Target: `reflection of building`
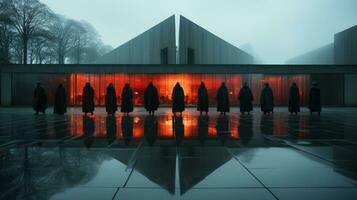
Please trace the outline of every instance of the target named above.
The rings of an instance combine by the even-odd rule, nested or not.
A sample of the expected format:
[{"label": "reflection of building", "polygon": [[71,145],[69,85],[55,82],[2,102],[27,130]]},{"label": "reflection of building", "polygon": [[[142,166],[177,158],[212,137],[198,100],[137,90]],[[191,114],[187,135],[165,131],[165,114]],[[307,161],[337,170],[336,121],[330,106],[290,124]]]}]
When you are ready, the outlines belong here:
[{"label": "reflection of building", "polygon": [[[253,64],[253,57],[247,53],[232,45],[190,21],[182,16],[180,17],[179,32],[178,41],[179,39],[178,55],[176,49],[175,16],[172,16],[142,34],[122,45],[100,58],[96,63],[101,64]],[[175,59],[177,55],[179,59]]]}]

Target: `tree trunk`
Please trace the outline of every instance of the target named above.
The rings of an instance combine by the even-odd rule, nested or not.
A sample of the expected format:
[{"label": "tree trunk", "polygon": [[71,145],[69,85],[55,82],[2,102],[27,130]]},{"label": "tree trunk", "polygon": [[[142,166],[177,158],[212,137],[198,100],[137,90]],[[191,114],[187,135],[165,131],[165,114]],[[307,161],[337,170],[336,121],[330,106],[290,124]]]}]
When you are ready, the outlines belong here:
[{"label": "tree trunk", "polygon": [[28,44],[28,40],[27,36],[23,36],[23,64],[27,64],[27,56],[28,58],[27,52]]}]

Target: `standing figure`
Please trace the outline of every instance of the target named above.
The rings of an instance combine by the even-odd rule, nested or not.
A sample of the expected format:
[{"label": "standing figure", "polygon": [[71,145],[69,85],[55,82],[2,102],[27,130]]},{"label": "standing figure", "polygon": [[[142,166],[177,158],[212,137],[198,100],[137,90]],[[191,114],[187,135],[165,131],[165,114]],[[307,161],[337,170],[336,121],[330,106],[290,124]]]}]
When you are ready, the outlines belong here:
[{"label": "standing figure", "polygon": [[34,109],[36,113],[34,114],[38,115],[39,112],[42,112],[44,114],[47,107],[47,98],[46,93],[43,87],[42,88],[40,81],[39,83],[38,81],[37,86],[34,91],[34,97],[33,95],[34,101]]},{"label": "standing figure", "polygon": [[245,82],[243,87],[241,89],[238,96],[238,100],[240,101],[240,111],[243,116],[245,112],[247,112],[249,116],[250,113],[253,109],[252,100],[253,102],[253,95],[251,89],[249,88],[247,83]]},{"label": "standing figure", "polygon": [[312,114],[314,112],[318,112],[319,116],[320,114],[322,109],[321,106],[321,102],[320,89],[318,88],[318,84],[317,82],[313,82],[313,86],[310,88],[309,101],[309,105],[310,113]]},{"label": "standing figure", "polygon": [[61,84],[57,87],[56,91],[54,105],[54,112],[55,114],[64,115],[62,114],[66,113],[67,101],[67,96],[66,91],[62,84]]},{"label": "standing figure", "polygon": [[109,115],[114,115],[117,110],[117,98],[115,89],[112,83],[110,83],[107,88],[106,90],[105,103],[106,107],[106,111],[108,114]]},{"label": "standing figure", "polygon": [[86,114],[84,115],[87,115],[87,113],[91,113],[93,116],[94,108],[94,90],[91,86],[89,82],[88,81],[83,89],[82,104],[82,112]]},{"label": "standing figure", "polygon": [[269,87],[269,83],[265,83],[265,85],[261,93],[260,101],[261,105],[261,111],[264,112],[264,116],[265,115],[269,113],[272,113],[274,108],[274,99],[273,92],[270,86]]},{"label": "standing figure", "polygon": [[219,89],[218,90],[216,98],[217,100],[217,111],[224,115],[225,115],[227,114],[225,113],[230,111],[229,98],[228,89],[223,81]]},{"label": "standing figure", "polygon": [[121,112],[122,112],[127,115],[129,115],[130,112],[133,112],[133,93],[132,89],[128,83],[126,83],[122,91]]},{"label": "standing figure", "polygon": [[149,112],[149,115],[154,115],[154,112],[158,109],[159,105],[159,100],[157,88],[154,86],[152,82],[150,82],[146,89],[144,93],[144,105],[145,109]]},{"label": "standing figure", "polygon": [[291,114],[295,113],[297,115],[300,110],[300,98],[299,89],[296,83],[293,83],[290,88],[289,95],[289,111]]},{"label": "standing figure", "polygon": [[198,95],[197,110],[201,112],[200,113],[202,116],[202,112],[206,112],[206,116],[207,114],[209,109],[208,92],[206,88],[204,83],[202,81],[198,90]]},{"label": "standing figure", "polygon": [[176,112],[180,112],[181,116],[183,114],[181,113],[185,110],[184,91],[183,89],[178,82],[177,82],[173,90],[172,95],[172,111],[176,116]]}]

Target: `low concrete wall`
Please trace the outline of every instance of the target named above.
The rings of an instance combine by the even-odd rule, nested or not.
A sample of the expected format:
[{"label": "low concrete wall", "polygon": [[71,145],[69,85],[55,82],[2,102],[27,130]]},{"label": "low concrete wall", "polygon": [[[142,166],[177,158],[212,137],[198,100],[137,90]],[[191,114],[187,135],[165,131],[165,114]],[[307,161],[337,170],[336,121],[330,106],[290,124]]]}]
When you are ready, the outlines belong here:
[{"label": "low concrete wall", "polygon": [[1,73],[1,105],[4,106],[11,106],[12,102],[12,74],[10,73]]}]

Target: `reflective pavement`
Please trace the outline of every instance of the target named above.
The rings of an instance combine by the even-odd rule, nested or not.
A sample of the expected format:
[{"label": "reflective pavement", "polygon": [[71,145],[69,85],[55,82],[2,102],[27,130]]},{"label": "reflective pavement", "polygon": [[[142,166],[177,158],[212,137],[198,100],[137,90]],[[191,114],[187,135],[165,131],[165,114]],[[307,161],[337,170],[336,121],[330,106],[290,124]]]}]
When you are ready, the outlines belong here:
[{"label": "reflective pavement", "polygon": [[0,199],[171,199],[279,199],[283,200],[298,199],[336,199],[353,200],[357,198],[357,108],[325,108],[321,116],[313,115],[304,112],[297,116],[292,116],[285,112],[286,108],[278,108],[273,116],[262,116],[258,109],[249,116],[239,116],[237,107],[226,116],[221,116],[215,112],[211,112],[208,117],[202,116],[192,108],[187,109],[181,117],[173,117],[169,108],[161,108],[155,117],[147,116],[142,108],[136,108],[129,118],[117,113],[116,117],[107,117],[102,108],[97,108],[95,116],[83,117],[79,108],[69,108],[69,114],[60,117],[52,114],[35,116],[30,108],[0,108]]}]

